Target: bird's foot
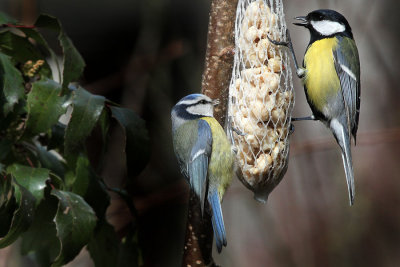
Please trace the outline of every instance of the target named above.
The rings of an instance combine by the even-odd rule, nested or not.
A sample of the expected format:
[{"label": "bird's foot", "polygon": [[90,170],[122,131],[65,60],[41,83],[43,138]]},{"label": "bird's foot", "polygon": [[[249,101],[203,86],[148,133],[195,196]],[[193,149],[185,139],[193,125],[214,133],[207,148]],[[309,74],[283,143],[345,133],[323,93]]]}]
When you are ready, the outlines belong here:
[{"label": "bird's foot", "polygon": [[246,136],[246,133],[244,133],[235,127],[233,126],[231,126],[231,128],[237,135],[242,136]]},{"label": "bird's foot", "polygon": [[288,41],[280,41],[272,40],[268,35],[267,37],[270,42],[275,45],[288,47],[287,48],[289,49],[293,59],[296,70],[296,73],[299,78],[303,78],[305,73],[305,71],[303,68],[299,68],[295,54],[289,31],[290,30],[286,29],[286,40]]},{"label": "bird's foot", "polygon": [[273,40],[267,35],[268,40],[273,44],[275,45],[289,47],[289,42],[281,41]]},{"label": "bird's foot", "polygon": [[296,73],[299,78],[303,78],[305,75],[305,69],[300,67],[300,69],[299,67],[296,71]]},{"label": "bird's foot", "polygon": [[289,129],[289,135],[293,134],[295,130],[295,128],[294,124],[291,123]]}]

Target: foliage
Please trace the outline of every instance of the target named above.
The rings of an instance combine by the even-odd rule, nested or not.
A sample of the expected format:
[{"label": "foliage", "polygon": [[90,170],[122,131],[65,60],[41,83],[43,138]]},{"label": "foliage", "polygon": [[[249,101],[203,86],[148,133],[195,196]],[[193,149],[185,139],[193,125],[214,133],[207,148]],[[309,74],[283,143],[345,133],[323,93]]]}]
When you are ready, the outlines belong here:
[{"label": "foliage", "polygon": [[[137,234],[134,223],[130,232],[120,240],[116,235],[115,230],[105,219],[105,212],[110,203],[108,191],[112,190],[107,187],[101,177],[95,172],[86,150],[85,141],[95,129],[100,130],[103,137],[103,154],[107,151],[106,146],[111,119],[116,119],[121,126],[126,137],[125,152],[131,177],[139,174],[147,163],[149,156],[149,143],[147,130],[144,121],[132,111],[115,105],[102,96],[94,95],[79,86],[71,86],[82,74],[85,64],[81,56],[68,37],[57,19],[48,15],[40,15],[33,27],[18,25],[16,21],[4,14],[0,14],[0,87],[0,248],[4,248],[20,238],[22,254],[29,254],[42,266],[61,266],[71,261],[86,244],[96,266],[109,266],[117,264],[122,267],[125,261],[138,266],[140,259],[140,251],[137,244]],[[41,29],[55,32],[63,52],[62,63],[42,35]],[[114,189],[127,202],[131,201],[123,189]],[[135,214],[133,203],[128,203],[133,215]]]}]

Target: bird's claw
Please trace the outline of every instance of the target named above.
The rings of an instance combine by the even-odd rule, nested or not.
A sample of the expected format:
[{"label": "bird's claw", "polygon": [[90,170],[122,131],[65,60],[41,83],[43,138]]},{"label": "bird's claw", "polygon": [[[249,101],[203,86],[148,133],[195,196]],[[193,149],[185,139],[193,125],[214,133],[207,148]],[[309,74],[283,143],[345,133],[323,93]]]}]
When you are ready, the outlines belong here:
[{"label": "bird's claw", "polygon": [[235,127],[233,126],[231,126],[231,128],[237,135],[242,136],[246,136],[246,133],[244,133]]},{"label": "bird's claw", "polygon": [[295,128],[294,124],[291,123],[289,129],[289,135],[293,134],[295,130]]},{"label": "bird's claw", "polygon": [[[295,65],[296,70],[299,70],[299,68],[296,57],[294,52],[293,45],[291,39],[290,34],[288,29],[286,29],[286,41],[280,41],[272,40],[268,35],[267,37],[270,42],[275,45],[287,47],[292,55],[293,60]],[[300,73],[301,71],[300,69],[297,74],[300,78],[304,77],[304,73]]]},{"label": "bird's claw", "polygon": [[289,46],[289,42],[281,41],[272,40],[269,36],[267,36],[268,40],[273,44],[279,46],[283,46],[287,47]]},{"label": "bird's claw", "polygon": [[291,46],[291,41],[290,34],[288,29],[286,29],[286,40],[288,41],[281,41],[273,40],[267,35],[268,40],[275,45],[289,47]]}]

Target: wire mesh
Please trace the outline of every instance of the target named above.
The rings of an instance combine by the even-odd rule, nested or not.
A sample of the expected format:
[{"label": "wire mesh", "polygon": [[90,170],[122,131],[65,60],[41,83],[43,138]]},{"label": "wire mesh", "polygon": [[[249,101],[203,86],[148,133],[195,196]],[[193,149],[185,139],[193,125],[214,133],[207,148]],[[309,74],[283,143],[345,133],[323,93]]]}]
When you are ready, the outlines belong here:
[{"label": "wire mesh", "polygon": [[239,0],[236,17],[235,34],[235,42],[236,50],[233,71],[229,91],[228,118],[229,116],[228,130],[231,140],[236,152],[238,167],[237,173],[240,180],[255,193],[255,198],[262,202],[266,201],[269,194],[282,179],[287,169],[289,149],[289,138],[291,115],[294,102],[294,95],[289,56],[287,52],[269,41],[267,36],[274,40],[285,40],[286,24],[284,18],[282,0]]}]

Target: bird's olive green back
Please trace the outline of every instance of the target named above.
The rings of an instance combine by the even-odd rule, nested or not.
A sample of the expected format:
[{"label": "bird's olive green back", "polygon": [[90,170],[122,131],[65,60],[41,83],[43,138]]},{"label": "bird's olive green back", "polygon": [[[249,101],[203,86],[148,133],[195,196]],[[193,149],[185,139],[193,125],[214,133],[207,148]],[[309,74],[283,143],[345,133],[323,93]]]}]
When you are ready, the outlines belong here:
[{"label": "bird's olive green back", "polygon": [[195,143],[197,139],[198,135],[198,120],[191,120],[186,122],[176,129],[175,133],[173,135],[173,140],[175,153],[178,159],[182,171],[187,177],[188,173],[187,170],[187,165],[190,159],[191,150]]}]

